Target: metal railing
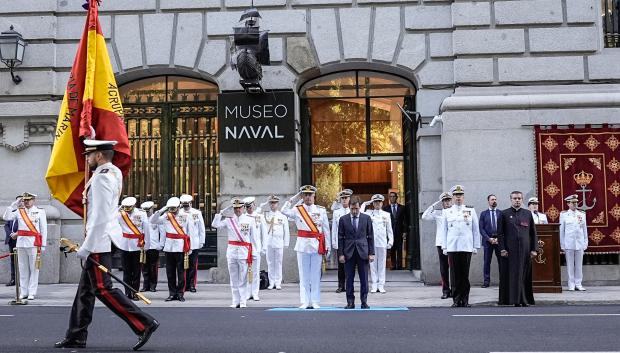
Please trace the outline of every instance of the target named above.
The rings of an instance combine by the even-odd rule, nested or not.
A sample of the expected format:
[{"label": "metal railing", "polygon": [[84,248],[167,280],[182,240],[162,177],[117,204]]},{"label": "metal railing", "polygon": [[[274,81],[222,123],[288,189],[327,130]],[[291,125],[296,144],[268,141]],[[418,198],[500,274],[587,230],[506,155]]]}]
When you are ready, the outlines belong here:
[{"label": "metal railing", "polygon": [[620,0],[601,0],[602,20],[604,39],[604,46],[607,48],[616,48],[620,47]]}]

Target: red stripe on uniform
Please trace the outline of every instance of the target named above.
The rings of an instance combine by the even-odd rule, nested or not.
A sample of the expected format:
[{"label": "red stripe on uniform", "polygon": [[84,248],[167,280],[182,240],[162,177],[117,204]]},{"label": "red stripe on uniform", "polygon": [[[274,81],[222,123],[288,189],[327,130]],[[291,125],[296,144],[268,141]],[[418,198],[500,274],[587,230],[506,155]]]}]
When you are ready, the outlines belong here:
[{"label": "red stripe on uniform", "polygon": [[[145,326],[136,318],[131,314],[125,310],[122,306],[109,292],[105,286],[103,280],[101,271],[98,269],[94,269],[97,287],[99,288],[102,294],[108,301],[119,313],[125,317],[141,332],[145,330]],[[96,256],[96,261],[99,262],[99,258],[98,254],[92,254],[92,256]]]}]

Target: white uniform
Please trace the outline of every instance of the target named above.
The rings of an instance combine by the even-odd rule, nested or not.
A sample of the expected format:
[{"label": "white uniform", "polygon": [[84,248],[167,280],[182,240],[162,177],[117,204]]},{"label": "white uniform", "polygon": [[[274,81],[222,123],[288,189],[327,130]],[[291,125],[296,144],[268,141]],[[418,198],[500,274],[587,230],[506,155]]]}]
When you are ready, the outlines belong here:
[{"label": "white uniform", "polygon": [[[297,236],[295,247],[297,254],[300,283],[300,301],[303,306],[308,306],[310,301],[316,308],[320,302],[320,285],[322,261],[322,255],[318,253],[319,249],[319,240],[315,238],[306,238]],[[329,221],[324,207],[313,205],[308,206],[303,203],[303,207],[308,213],[316,227],[325,237],[325,246],[327,251],[330,252],[330,236]],[[295,221],[298,230],[307,231],[311,231],[310,227],[304,221],[297,207],[291,207],[291,203],[287,201],[283,206],[282,213],[291,219]]]},{"label": "white uniform", "polygon": [[246,213],[246,215],[254,219],[254,223],[255,227],[254,232],[255,236],[252,243],[253,247],[252,274],[251,281],[248,282],[248,289],[246,290],[248,299],[251,297],[255,299],[259,299],[260,279],[261,257],[266,251],[265,240],[267,231],[266,222],[263,215],[254,211],[252,214]]},{"label": "white uniform", "polygon": [[182,207],[179,212],[186,214],[192,224],[192,228],[193,232],[190,234],[191,244],[191,249],[194,250],[202,248],[205,242],[206,236],[205,224],[202,212],[194,208],[190,208],[189,211],[185,211]]},{"label": "white uniform", "polygon": [[432,204],[430,207],[426,209],[422,215],[423,220],[431,221],[435,221],[436,225],[435,246],[443,248],[444,246],[444,236],[443,231],[444,227],[443,223],[442,210],[435,210]]},{"label": "white uniform", "polygon": [[[110,162],[97,167],[87,185],[89,205],[88,203],[87,216],[86,237],[81,247],[87,250],[91,253],[104,253],[111,252],[111,241],[122,236],[122,230],[119,224],[116,220],[119,199],[122,189],[122,172]],[[109,197],[112,192],[113,198]]]},{"label": "white uniform", "polygon": [[[36,261],[38,249],[35,245],[35,236],[21,235],[25,232],[30,232],[30,230],[21,214],[19,209],[13,209],[10,205],[5,211],[3,217],[5,221],[18,220],[18,226],[16,246],[18,254],[18,260],[20,287],[20,292],[22,297],[34,296],[37,295],[39,271],[36,267]],[[44,210],[35,206],[28,209],[23,209],[38,233],[40,234],[41,242],[41,253],[45,248],[47,237],[47,223],[46,214]]]},{"label": "white uniform", "polygon": [[586,217],[584,212],[577,210],[567,210],[560,213],[560,241],[561,249],[564,251],[567,265],[568,285],[569,290],[582,287],[582,264],[584,252],[588,246],[588,235]]},{"label": "white uniform", "polygon": [[220,213],[215,215],[211,226],[218,229],[218,231],[226,231],[228,239],[227,253],[226,254],[229,273],[232,296],[232,305],[235,306],[241,304],[245,306],[247,298],[248,266],[247,262],[248,254],[248,246],[230,244],[230,242],[241,242],[255,244],[255,222],[253,218],[243,214],[238,217],[234,215],[230,218],[223,218]]},{"label": "white uniform", "polygon": [[268,268],[269,283],[271,288],[280,288],[282,280],[282,266],[283,252],[284,248],[289,246],[290,240],[290,236],[289,223],[287,217],[279,211],[274,212],[270,210],[264,213],[264,219],[266,222],[267,231],[265,240],[267,252],[266,256]]},{"label": "white uniform", "polygon": [[454,205],[449,208],[443,210],[442,217],[443,229],[441,233],[443,238],[442,245],[444,252],[471,252],[476,254],[481,245],[481,237],[479,232],[478,217],[474,208],[463,205]]},{"label": "white uniform", "polygon": [[[161,241],[159,246],[162,247],[164,252],[184,252],[184,240],[173,237],[179,234],[171,222],[168,217],[168,212],[161,214],[159,210],[151,216],[149,220],[151,224],[161,225],[162,233]],[[190,222],[190,219],[188,215],[179,211],[174,217],[185,234],[189,236],[193,231],[193,222]],[[191,236],[190,238],[190,250],[191,248]]]},{"label": "white uniform", "polygon": [[[124,211],[118,211],[117,214],[118,222],[121,228],[122,232],[121,234],[115,233],[111,235],[115,244],[120,250],[131,252],[138,251],[142,248],[138,246],[138,237],[124,219],[122,213]],[[150,243],[149,234],[150,236],[149,228],[150,226],[147,214],[142,210],[134,208],[127,216],[140,233],[144,236],[144,248],[147,249],[147,245]]]},{"label": "white uniform", "polygon": [[162,225],[151,223],[149,218],[147,220],[148,229],[147,227],[148,241],[145,245],[145,250],[163,250],[163,244],[165,236],[165,233],[163,229]]},{"label": "white uniform", "polygon": [[342,207],[335,210],[334,211],[332,215],[331,242],[331,248],[335,250],[339,249],[338,248],[338,230],[339,220],[341,217],[350,213],[350,208],[346,208]]},{"label": "white uniform", "polygon": [[545,214],[541,212],[535,211],[537,212],[532,212],[532,214],[534,221],[535,224],[548,224],[548,220]]},{"label": "white uniform", "polygon": [[373,227],[375,254],[375,260],[370,263],[371,277],[372,286],[371,292],[374,292],[378,289],[383,292],[385,282],[387,249],[391,248],[394,242],[394,239],[390,213],[385,211],[372,209],[364,212],[371,217]]}]

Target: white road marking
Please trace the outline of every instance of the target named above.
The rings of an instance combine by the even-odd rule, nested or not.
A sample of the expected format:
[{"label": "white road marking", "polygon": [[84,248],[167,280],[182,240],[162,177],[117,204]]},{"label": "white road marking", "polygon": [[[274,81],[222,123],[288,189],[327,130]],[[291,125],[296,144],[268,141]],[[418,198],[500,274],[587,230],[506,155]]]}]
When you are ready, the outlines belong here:
[{"label": "white road marking", "polygon": [[586,317],[609,316],[620,316],[620,313],[603,313],[599,314],[595,313],[587,314],[589,313],[579,314],[573,314],[567,313],[565,314],[471,314],[451,315],[454,317]]},{"label": "white road marking", "polygon": [[0,317],[14,317],[14,315],[0,315]]},{"label": "white road marking", "polygon": [[491,353],[620,353],[620,352],[616,351],[604,351],[606,352],[600,351],[596,351],[598,352],[592,351],[580,351],[560,352],[542,352],[538,351],[536,352],[488,352]]}]

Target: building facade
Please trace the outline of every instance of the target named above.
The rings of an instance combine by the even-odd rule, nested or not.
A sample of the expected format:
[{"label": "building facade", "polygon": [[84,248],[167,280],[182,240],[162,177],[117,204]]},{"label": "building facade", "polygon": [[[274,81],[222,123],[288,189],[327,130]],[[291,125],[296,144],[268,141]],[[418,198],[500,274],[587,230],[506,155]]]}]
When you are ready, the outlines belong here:
[{"label": "building facade", "polygon": [[[618,45],[618,0],[519,0],[457,1],[443,0],[257,0],[253,3],[262,16],[261,29],[269,30],[272,65],[263,67],[263,87],[269,91],[285,90],[294,92],[295,146],[287,151],[246,153],[219,152],[217,98],[220,93],[241,90],[238,73],[230,68],[230,36],[243,10],[251,6],[250,0],[103,0],[99,16],[125,106],[125,113],[135,165],[125,185],[126,194],[159,201],[184,192],[192,193],[208,219],[234,196],[256,196],[260,203],[272,193],[287,198],[306,182],[319,186],[318,202],[329,207],[339,189],[349,186],[364,198],[376,193],[399,192],[401,202],[408,204],[412,217],[407,249],[407,264],[425,282],[438,283],[439,276],[434,239],[435,224],[419,221],[421,212],[454,183],[465,185],[467,203],[483,211],[488,193],[497,194],[502,208],[509,207],[508,194],[514,189],[522,190],[526,197],[538,195],[534,126],[620,124],[620,49]],[[79,270],[76,259],[64,259],[54,246],[61,234],[79,240],[82,221],[51,198],[44,179],[51,149],[57,116],[76,49],[84,27],[85,13],[79,0],[6,0],[0,9],[0,31],[12,26],[28,41],[23,64],[16,69],[23,81],[16,86],[5,68],[0,69],[0,158],[4,167],[0,172],[0,203],[7,206],[17,193],[27,190],[39,195],[38,203],[47,209],[50,230],[40,281],[52,283],[77,281]],[[616,254],[605,264],[586,266],[585,279],[620,281]],[[216,281],[226,280],[225,235],[211,237],[212,252],[217,254],[218,269],[212,273]],[[297,280],[293,249],[285,252],[285,280]],[[472,279],[482,281],[482,256],[476,256],[472,265]],[[429,126],[429,121],[439,114],[442,122]],[[2,263],[0,277],[5,280],[7,264]]]}]

